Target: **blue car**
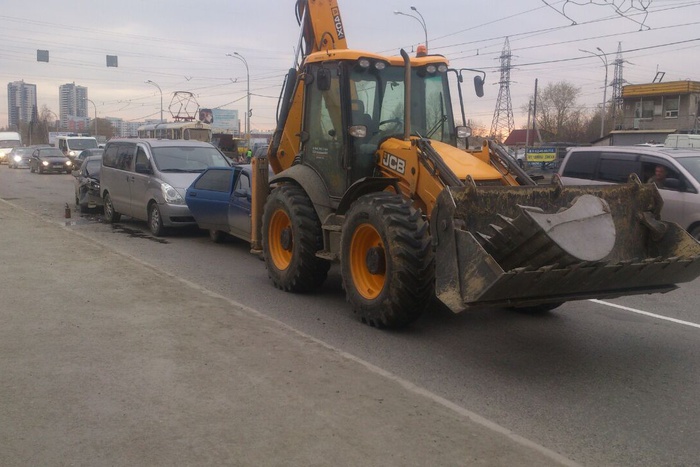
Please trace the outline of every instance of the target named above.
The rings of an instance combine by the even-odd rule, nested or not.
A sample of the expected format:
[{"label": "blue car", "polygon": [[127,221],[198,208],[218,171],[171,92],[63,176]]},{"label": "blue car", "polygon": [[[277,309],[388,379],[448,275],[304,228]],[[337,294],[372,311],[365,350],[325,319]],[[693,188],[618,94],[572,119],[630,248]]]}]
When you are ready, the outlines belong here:
[{"label": "blue car", "polygon": [[249,242],[251,237],[251,224],[250,220],[251,204],[251,186],[252,176],[250,164],[227,167],[211,167],[203,172],[190,186],[186,191],[186,203],[192,215],[200,228],[209,231],[210,237],[214,242],[221,242],[227,234],[231,235]]}]

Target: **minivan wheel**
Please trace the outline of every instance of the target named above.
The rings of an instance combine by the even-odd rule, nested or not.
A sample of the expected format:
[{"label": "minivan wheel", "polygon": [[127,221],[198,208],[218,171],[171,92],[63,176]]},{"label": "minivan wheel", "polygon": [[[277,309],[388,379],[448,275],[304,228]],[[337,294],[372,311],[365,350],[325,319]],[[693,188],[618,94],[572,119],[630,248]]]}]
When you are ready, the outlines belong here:
[{"label": "minivan wheel", "polygon": [[114,209],[111,197],[108,192],[104,196],[104,218],[107,223],[114,223],[119,221],[121,217],[121,214],[116,212]]},{"label": "minivan wheel", "polygon": [[163,226],[162,217],[159,209],[157,203],[153,202],[149,208],[148,222],[149,228],[151,232],[154,236],[158,237],[163,235],[165,230]]}]

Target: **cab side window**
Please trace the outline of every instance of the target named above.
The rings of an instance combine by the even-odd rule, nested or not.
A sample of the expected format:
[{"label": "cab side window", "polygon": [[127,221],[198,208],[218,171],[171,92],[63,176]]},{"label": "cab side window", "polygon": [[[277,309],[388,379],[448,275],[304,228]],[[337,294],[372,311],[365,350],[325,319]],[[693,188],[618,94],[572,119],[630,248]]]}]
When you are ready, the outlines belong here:
[{"label": "cab side window", "polygon": [[229,193],[234,171],[232,170],[209,170],[202,175],[197,181],[194,186],[195,189]]},{"label": "cab side window", "polygon": [[124,170],[132,170],[132,164],[135,152],[135,145],[129,144],[118,145],[118,151],[116,163],[116,168]]},{"label": "cab side window", "polygon": [[237,192],[245,193],[249,194],[251,191],[251,185],[249,177],[247,173],[241,173],[238,178],[236,183],[235,190]]},{"label": "cab side window", "polygon": [[116,167],[116,164],[118,152],[118,145],[112,144],[107,146],[103,155],[103,165],[107,167]]},{"label": "cab side window", "polygon": [[634,154],[619,153],[621,154],[603,154],[600,159],[597,180],[615,183],[624,183],[628,181],[630,175],[633,173],[639,174],[639,167],[638,156]]},{"label": "cab side window", "polygon": [[657,184],[657,188],[675,191],[684,191],[689,184],[686,182],[684,177],[674,168],[670,164],[663,160],[651,157],[644,157],[642,163],[642,171],[643,177],[642,182],[651,182],[655,174],[657,165],[665,168],[666,178],[670,182],[663,184]]},{"label": "cab side window", "polygon": [[572,152],[568,159],[565,167],[562,176],[567,177],[590,180],[594,179],[596,167],[599,159],[599,152],[589,151]]},{"label": "cab side window", "polygon": [[140,146],[137,146],[135,164],[135,168],[140,169],[141,171],[149,169],[150,165],[148,157],[144,148]]}]

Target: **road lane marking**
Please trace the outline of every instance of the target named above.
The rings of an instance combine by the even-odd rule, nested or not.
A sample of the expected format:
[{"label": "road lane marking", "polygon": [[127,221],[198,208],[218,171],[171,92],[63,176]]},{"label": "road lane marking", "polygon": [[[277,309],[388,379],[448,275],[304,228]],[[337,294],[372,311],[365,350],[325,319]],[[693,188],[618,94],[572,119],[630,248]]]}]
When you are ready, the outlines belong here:
[{"label": "road lane marking", "polygon": [[644,311],[629,307],[624,306],[601,300],[597,299],[590,299],[589,301],[603,305],[621,309],[635,313],[667,321],[692,327],[699,328],[700,330],[700,324],[690,322],[668,317]]}]

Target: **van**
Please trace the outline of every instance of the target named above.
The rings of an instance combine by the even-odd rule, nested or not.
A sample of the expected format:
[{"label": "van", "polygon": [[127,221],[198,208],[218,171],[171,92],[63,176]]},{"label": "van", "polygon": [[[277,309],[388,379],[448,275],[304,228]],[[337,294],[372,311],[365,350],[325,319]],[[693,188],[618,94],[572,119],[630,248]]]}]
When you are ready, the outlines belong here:
[{"label": "van", "polygon": [[679,148],[700,148],[700,135],[696,134],[669,134],[664,142],[664,146],[668,147]]},{"label": "van", "polygon": [[8,163],[9,159],[9,154],[13,148],[22,146],[21,135],[16,132],[0,132],[0,163]]},{"label": "van", "polygon": [[97,148],[98,146],[97,140],[93,137],[64,135],[56,137],[56,146],[62,151],[64,155],[68,157],[72,160],[82,152],[83,150]]},{"label": "van", "polygon": [[147,221],[149,229],[154,236],[162,236],[167,228],[193,225],[197,225],[185,202],[185,191],[199,174],[209,167],[230,167],[228,160],[219,150],[209,143],[189,140],[117,139],[108,141],[105,147],[102,159],[100,186],[100,196],[103,200],[105,220],[110,223],[118,222],[122,214],[135,219]]},{"label": "van", "polygon": [[636,174],[642,182],[653,182],[653,177],[657,166],[664,167],[667,176],[663,183],[656,183],[664,203],[661,213],[661,220],[677,223],[685,229],[695,238],[700,240],[700,150],[633,146],[598,146],[573,148],[568,151],[557,173],[563,185],[583,185],[621,183],[627,182],[631,174]]}]

